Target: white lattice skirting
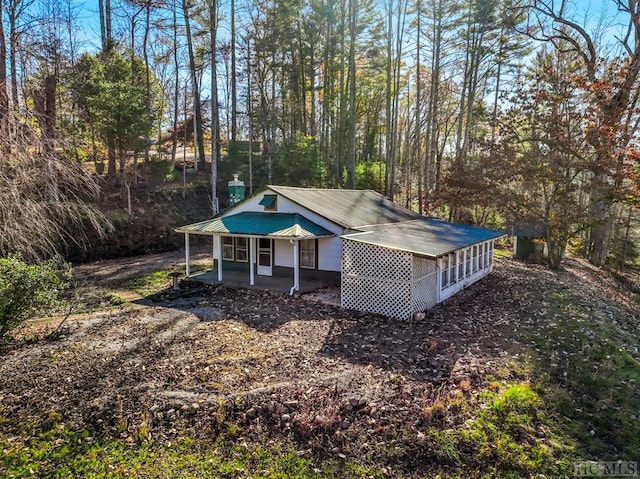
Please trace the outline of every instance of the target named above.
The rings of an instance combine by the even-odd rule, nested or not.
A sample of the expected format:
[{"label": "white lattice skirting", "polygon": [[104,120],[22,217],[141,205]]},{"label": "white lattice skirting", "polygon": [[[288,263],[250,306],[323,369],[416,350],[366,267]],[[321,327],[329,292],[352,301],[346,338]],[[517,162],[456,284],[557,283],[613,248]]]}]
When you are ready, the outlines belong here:
[{"label": "white lattice skirting", "polygon": [[342,248],[341,303],[343,308],[380,314],[399,319],[410,319],[413,313],[434,306],[437,301],[437,274],[435,261],[415,256],[411,253],[389,249],[374,245],[343,239]]}]

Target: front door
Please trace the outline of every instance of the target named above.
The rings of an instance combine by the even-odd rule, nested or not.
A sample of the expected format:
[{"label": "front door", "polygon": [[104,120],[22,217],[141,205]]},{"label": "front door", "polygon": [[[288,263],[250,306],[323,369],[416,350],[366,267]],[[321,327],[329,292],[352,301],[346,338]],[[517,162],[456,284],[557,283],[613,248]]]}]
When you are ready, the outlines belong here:
[{"label": "front door", "polygon": [[258,238],[258,249],[257,274],[264,276],[272,276],[272,243],[271,239],[265,238]]}]

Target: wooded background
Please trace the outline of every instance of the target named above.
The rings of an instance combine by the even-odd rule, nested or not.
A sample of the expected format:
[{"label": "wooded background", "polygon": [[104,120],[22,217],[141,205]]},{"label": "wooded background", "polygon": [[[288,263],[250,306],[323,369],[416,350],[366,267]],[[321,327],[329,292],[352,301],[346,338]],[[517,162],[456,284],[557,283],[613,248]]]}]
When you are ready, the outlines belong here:
[{"label": "wooded background", "polygon": [[337,0],[236,0],[193,2],[99,0],[95,13],[72,0],[1,0],[0,5],[0,131],[3,152],[0,167],[0,254],[18,251],[37,256],[52,254],[61,238],[75,238],[87,225],[104,230],[104,219],[92,202],[104,181],[118,181],[131,214],[131,191],[138,187],[139,167],[163,156],[174,165],[184,162],[209,175],[212,214],[225,206],[224,185],[238,172],[251,193],[268,184],[345,188],[372,188],[415,211],[456,221],[507,229],[532,223],[543,227],[551,267],[558,267],[568,245],[600,267],[610,260],[616,266],[635,259],[638,193],[638,111],[640,60],[640,5],[637,0],[590,2],[522,0]]}]

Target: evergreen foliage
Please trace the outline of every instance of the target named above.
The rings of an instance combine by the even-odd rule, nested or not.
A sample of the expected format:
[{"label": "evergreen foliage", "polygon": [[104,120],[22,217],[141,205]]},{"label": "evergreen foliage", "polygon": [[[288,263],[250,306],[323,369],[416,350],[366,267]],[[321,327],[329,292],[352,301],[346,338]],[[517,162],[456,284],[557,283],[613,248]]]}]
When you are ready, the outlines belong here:
[{"label": "evergreen foliage", "polygon": [[4,338],[9,331],[18,327],[34,314],[45,310],[55,305],[59,292],[64,288],[69,272],[59,274],[54,262],[46,262],[36,265],[26,263],[20,255],[12,255],[7,258],[0,258],[0,339]]}]

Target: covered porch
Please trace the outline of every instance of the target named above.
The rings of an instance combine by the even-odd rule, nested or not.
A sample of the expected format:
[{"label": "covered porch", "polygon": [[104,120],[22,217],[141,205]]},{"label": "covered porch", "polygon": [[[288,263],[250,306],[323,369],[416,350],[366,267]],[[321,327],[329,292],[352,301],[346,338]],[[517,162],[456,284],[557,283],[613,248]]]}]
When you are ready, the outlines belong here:
[{"label": "covered porch", "polygon": [[[253,285],[247,283],[246,273],[237,271],[229,271],[224,273],[224,281],[218,281],[217,271],[212,270],[193,274],[188,278],[193,280],[208,284],[222,284],[228,287],[235,288],[262,289],[289,293],[292,286],[292,282],[291,278],[272,276],[273,277],[256,276]],[[301,280],[297,293],[305,293],[317,290],[328,285],[321,281]]]},{"label": "covered porch", "polygon": [[[216,218],[175,229],[185,235],[186,277],[199,281],[215,284],[223,284],[233,287],[243,287],[284,291],[289,293],[310,291],[325,286],[324,282],[307,278],[301,283],[301,242],[334,235],[322,227],[297,214],[250,212],[245,212],[234,215]],[[191,275],[190,263],[190,235],[204,235],[213,237],[212,252],[214,267],[211,271]],[[285,244],[287,251],[287,263],[291,266],[283,268],[276,263],[276,252],[280,261]]]}]

